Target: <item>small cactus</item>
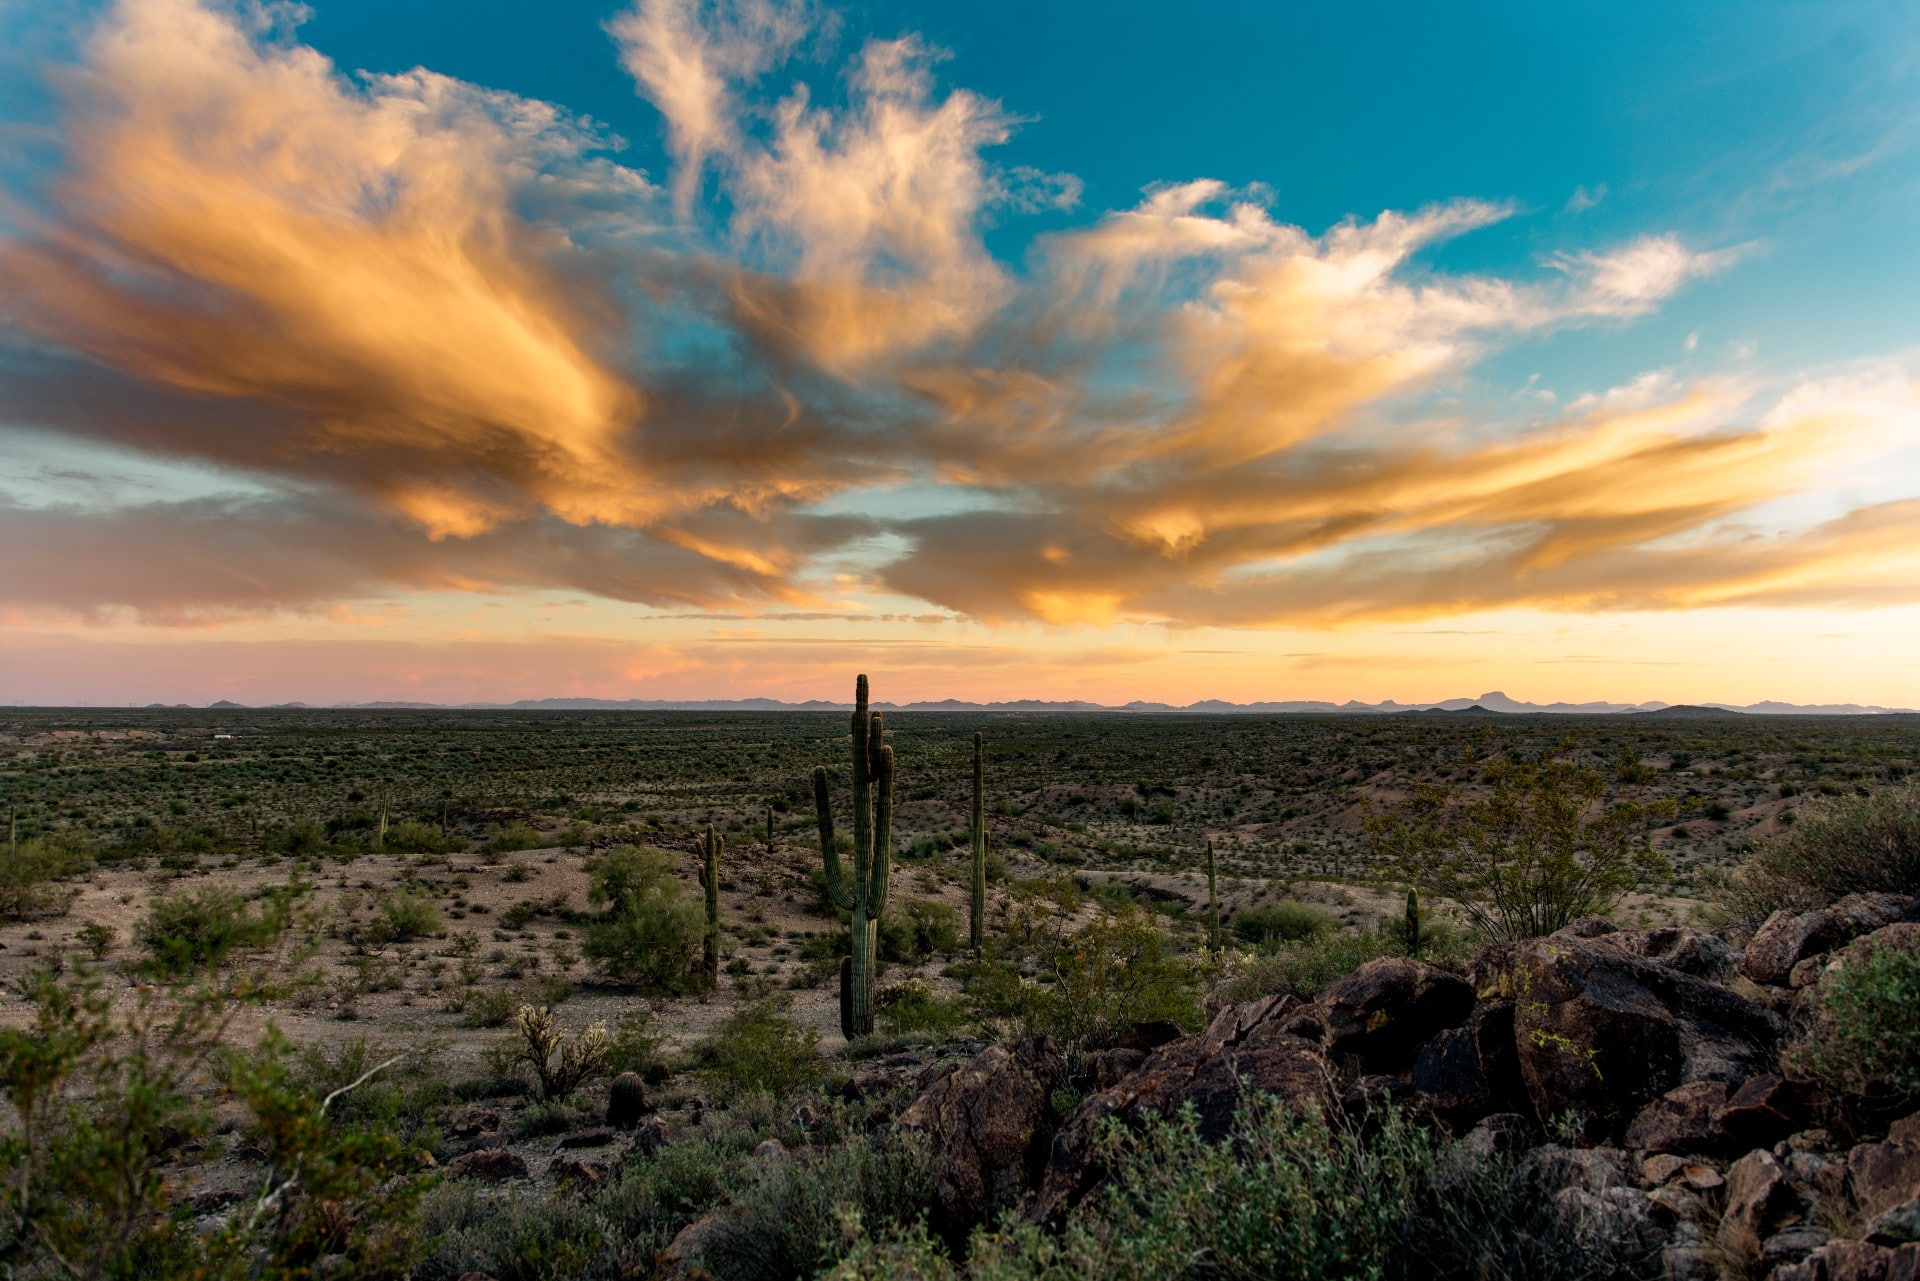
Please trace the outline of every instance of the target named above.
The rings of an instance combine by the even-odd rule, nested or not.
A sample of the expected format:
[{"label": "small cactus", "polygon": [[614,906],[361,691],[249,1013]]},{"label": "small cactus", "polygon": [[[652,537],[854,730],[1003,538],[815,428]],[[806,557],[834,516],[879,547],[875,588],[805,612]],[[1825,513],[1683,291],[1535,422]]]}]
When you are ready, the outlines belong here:
[{"label": "small cactus", "polygon": [[604,1122],[611,1129],[631,1129],[637,1126],[650,1109],[643,1078],[633,1071],[624,1071],[615,1077],[611,1083]]},{"label": "small cactus", "polygon": [[984,804],[984,748],[982,735],[976,731],[974,739],[971,834],[970,948],[975,962],[982,958],[985,906],[985,870],[987,847],[987,833]]},{"label": "small cactus", "polygon": [[816,814],[828,892],[835,905],[851,914],[851,950],[841,966],[840,1009],[843,1036],[850,1040],[873,1033],[874,1026],[874,992],[878,946],[878,920],[887,905],[890,873],[893,749],[884,742],[884,723],[880,712],[869,713],[869,681],[864,673],[857,678],[855,707],[851,724],[854,865],[849,884],[836,847],[827,770],[818,766],[814,772]]},{"label": "small cactus", "polygon": [[699,870],[699,879],[704,891],[705,925],[703,940],[703,973],[709,989],[718,987],[719,965],[719,929],[718,858],[722,841],[711,822],[706,829],[702,863]]},{"label": "small cactus", "polygon": [[1209,947],[1216,952],[1221,949],[1221,926],[1219,905],[1217,895],[1215,851],[1214,842],[1209,837],[1206,848],[1206,864],[1208,891],[1209,921]]},{"label": "small cactus", "polygon": [[1422,914],[1416,888],[1410,887],[1407,893],[1403,929],[1405,947],[1408,957],[1418,957],[1423,946],[1422,929]]}]

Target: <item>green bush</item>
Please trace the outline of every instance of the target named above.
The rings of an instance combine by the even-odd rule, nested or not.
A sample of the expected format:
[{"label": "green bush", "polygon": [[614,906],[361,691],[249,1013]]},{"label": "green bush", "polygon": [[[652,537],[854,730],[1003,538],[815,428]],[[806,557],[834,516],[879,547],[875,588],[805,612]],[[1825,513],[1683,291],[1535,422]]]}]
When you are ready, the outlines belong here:
[{"label": "green bush", "polygon": [[824,1066],[817,1050],[819,1032],[787,1016],[792,1000],[783,996],[767,996],[739,1006],[692,1054],[697,1071],[707,1080],[720,1098],[730,1100],[758,1091],[782,1100],[800,1092],[819,1078]]},{"label": "green bush", "polygon": [[447,853],[459,848],[461,843],[443,836],[437,826],[417,821],[404,821],[389,827],[384,839],[384,848],[394,852],[432,854]]},{"label": "green bush", "polygon": [[1284,900],[1271,905],[1246,908],[1236,914],[1232,922],[1232,930],[1241,940],[1258,947],[1315,939],[1331,932],[1338,924],[1329,913],[1312,905],[1292,900]]},{"label": "green bush", "polygon": [[58,883],[60,879],[85,869],[90,860],[84,852],[42,836],[19,842],[10,857],[0,857],[0,918],[18,920],[36,916],[65,914],[79,891]]},{"label": "green bush", "polygon": [[882,960],[913,965],[936,953],[951,953],[959,948],[959,914],[952,906],[934,900],[911,898],[895,899],[879,923],[879,941]]},{"label": "green bush", "polygon": [[705,922],[701,906],[688,900],[670,871],[669,854],[650,848],[623,847],[609,852],[593,869],[588,901],[604,910],[586,926],[583,950],[610,975],[652,994],[670,994],[689,990],[697,984]]},{"label": "green bush", "polygon": [[1862,960],[1846,963],[1822,978],[1814,999],[1825,1018],[1812,1034],[1790,1050],[1787,1058],[1835,1092],[1908,1102],[1920,1100],[1920,985],[1920,951],[1889,945],[1873,947]]},{"label": "green bush", "polygon": [[385,941],[403,943],[440,934],[444,929],[438,907],[431,895],[422,890],[401,890],[386,896],[379,905],[378,927]]},{"label": "green bush", "polygon": [[287,920],[282,900],[263,901],[258,911],[251,911],[238,893],[213,885],[204,885],[191,893],[155,898],[136,935],[138,943],[149,952],[149,967],[162,973],[177,974],[196,969],[213,969],[223,964],[233,950],[268,946],[277,939]]},{"label": "green bush", "polygon": [[311,819],[303,819],[292,824],[280,832],[275,843],[281,851],[295,857],[306,858],[317,857],[326,847],[326,830],[321,824]]},{"label": "green bush", "polygon": [[877,1016],[883,1030],[895,1036],[927,1031],[944,1037],[958,1032],[968,1020],[966,1002],[956,997],[943,996],[924,980],[914,979],[881,989],[876,995]]},{"label": "green bush", "polygon": [[1226,974],[1217,988],[1222,999],[1237,1003],[1277,994],[1291,994],[1303,1000],[1312,1000],[1323,986],[1377,957],[1401,952],[1400,946],[1388,936],[1355,930],[1344,930],[1331,934],[1278,945]]},{"label": "green bush", "polygon": [[1911,781],[1881,788],[1866,796],[1837,797],[1803,810],[1787,834],[1763,845],[1755,858],[1732,877],[1719,896],[1733,916],[1756,920],[1779,908],[1815,908],[1847,894],[1876,891],[1920,895],[1920,781]]},{"label": "green bush", "polygon": [[994,1031],[1012,1035],[1049,1034],[1072,1054],[1107,1044],[1136,1023],[1168,1019],[1190,1028],[1199,1024],[1200,973],[1193,961],[1180,955],[1172,942],[1143,911],[1134,910],[1107,916],[1046,946],[1032,977],[1005,961],[984,965],[968,986],[968,996],[977,1018]]},{"label": "green bush", "polygon": [[440,1113],[452,1100],[442,1045],[419,1045],[400,1053],[399,1060],[367,1077],[367,1073],[396,1056],[394,1051],[363,1036],[336,1043],[303,1046],[293,1057],[291,1083],[316,1098],[324,1098],[361,1080],[359,1086],[338,1095],[327,1113],[331,1125],[372,1126],[393,1135],[405,1147],[430,1149],[438,1143],[437,1121]]},{"label": "green bush", "polygon": [[500,855],[544,847],[545,839],[539,832],[523,820],[515,820],[496,826],[483,848],[489,854]]}]

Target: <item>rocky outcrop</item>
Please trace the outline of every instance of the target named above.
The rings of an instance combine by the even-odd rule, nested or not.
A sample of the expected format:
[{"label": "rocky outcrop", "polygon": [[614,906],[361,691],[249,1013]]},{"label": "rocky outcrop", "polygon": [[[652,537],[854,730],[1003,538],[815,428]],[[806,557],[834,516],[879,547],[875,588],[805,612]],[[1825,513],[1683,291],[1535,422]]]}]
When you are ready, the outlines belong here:
[{"label": "rocky outcrop", "polygon": [[1910,895],[1871,893],[1846,896],[1828,907],[1807,911],[1785,909],[1773,913],[1749,942],[1740,963],[1740,972],[1756,983],[1787,986],[1797,965],[1821,953],[1829,952],[1855,938],[1902,920],[1914,903]]},{"label": "rocky outcrop", "polygon": [[1317,1002],[1325,1028],[1325,1050],[1339,1062],[1349,1063],[1363,1073],[1398,1073],[1411,1067],[1422,1046],[1441,1030],[1460,1026],[1474,1008],[1474,990],[1465,980],[1438,967],[1405,957],[1378,958],[1322,990]]},{"label": "rocky outcrop", "polygon": [[1063,1072],[1063,1060],[1051,1039],[1039,1036],[1010,1045],[993,1045],[926,1088],[899,1117],[895,1128],[922,1136],[928,1144],[935,1179],[931,1219],[935,1231],[962,1238],[972,1227],[1017,1204],[1037,1186],[1045,1166],[1056,1122],[1050,1100]]},{"label": "rocky outcrop", "polygon": [[1045,1176],[1030,1213],[1035,1220],[1056,1220],[1103,1181],[1105,1173],[1096,1159],[1094,1139],[1103,1122],[1114,1117],[1131,1124],[1170,1116],[1185,1104],[1193,1107],[1201,1135],[1215,1140],[1226,1134],[1241,1104],[1257,1093],[1274,1096],[1292,1107],[1330,1109],[1336,1104],[1336,1076],[1319,1043],[1295,1034],[1302,1004],[1288,995],[1222,1008],[1204,1031],[1157,1048],[1140,1067],[1113,1086],[1087,1097],[1066,1121],[1052,1145]]},{"label": "rocky outcrop", "polygon": [[531,1177],[528,1166],[522,1157],[504,1148],[490,1148],[466,1153],[449,1162],[446,1168],[447,1177],[452,1180],[475,1180],[491,1182],[500,1182]]}]

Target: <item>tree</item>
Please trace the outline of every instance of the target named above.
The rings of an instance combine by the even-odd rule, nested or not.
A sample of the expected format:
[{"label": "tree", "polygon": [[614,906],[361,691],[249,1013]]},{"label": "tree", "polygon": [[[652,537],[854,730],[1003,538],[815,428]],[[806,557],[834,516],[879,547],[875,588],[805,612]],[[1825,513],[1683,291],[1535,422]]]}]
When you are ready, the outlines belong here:
[{"label": "tree", "polygon": [[1367,815],[1367,832],[1376,854],[1395,860],[1409,882],[1455,902],[1478,931],[1493,940],[1547,936],[1579,917],[1609,911],[1626,893],[1666,866],[1647,835],[1651,826],[1676,814],[1675,802],[1629,800],[1621,782],[1573,759],[1571,744],[1565,742],[1533,763],[1497,756],[1486,767],[1492,793],[1475,799],[1451,787],[1421,784],[1405,805]]},{"label": "tree", "polygon": [[652,848],[622,847],[610,851],[593,870],[588,901],[602,912],[586,929],[584,951],[613,976],[651,992],[663,994],[684,991],[695,983],[704,931],[702,908],[684,899],[681,884],[671,875],[669,854]]}]

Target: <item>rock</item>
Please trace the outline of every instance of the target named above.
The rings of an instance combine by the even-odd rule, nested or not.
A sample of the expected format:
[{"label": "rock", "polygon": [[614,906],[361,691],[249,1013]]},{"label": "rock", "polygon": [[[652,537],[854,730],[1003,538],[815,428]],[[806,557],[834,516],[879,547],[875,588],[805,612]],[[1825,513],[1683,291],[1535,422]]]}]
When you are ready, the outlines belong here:
[{"label": "rock", "polygon": [[1706,1206],[1698,1195],[1681,1185],[1671,1184],[1656,1188],[1648,1194],[1649,1202],[1657,1212],[1676,1222],[1699,1222],[1706,1214]]},{"label": "rock", "polygon": [[1903,1246],[1892,1250],[1866,1242],[1845,1240],[1829,1243],[1814,1252],[1801,1262],[1775,1272],[1771,1281],[1920,1281],[1920,1245]]},{"label": "rock", "polygon": [[1619,933],[1617,926],[1604,916],[1598,915],[1588,915],[1575,920],[1549,936],[1551,941],[1574,940],[1585,940]]},{"label": "rock", "polygon": [[1770,1146],[1796,1130],[1806,1119],[1806,1110],[1796,1089],[1774,1074],[1761,1074],[1748,1079],[1726,1102],[1715,1119],[1736,1149]]},{"label": "rock", "polygon": [[616,1076],[611,1083],[604,1122],[609,1128],[623,1130],[635,1128],[650,1109],[644,1078],[629,1070]]},{"label": "rock", "polygon": [[1091,1078],[1093,1090],[1104,1089],[1116,1084],[1144,1064],[1148,1056],[1148,1051],[1124,1048],[1115,1048],[1091,1054],[1084,1063]]},{"label": "rock", "polygon": [[1860,1144],[1851,1150],[1847,1159],[1848,1176],[1854,1197],[1864,1214],[1871,1215],[1920,1195],[1920,1146],[1903,1143]]},{"label": "rock", "polygon": [[819,1127],[822,1119],[818,1110],[808,1103],[802,1102],[793,1109],[789,1119],[792,1127],[804,1133],[810,1133]]},{"label": "rock", "polygon": [[1551,1189],[1579,1188],[1596,1194],[1611,1188],[1631,1186],[1625,1152],[1612,1148],[1574,1148],[1556,1144],[1544,1144],[1534,1150],[1528,1159],[1541,1186]]},{"label": "rock", "polygon": [[1518,1113],[1495,1113],[1484,1117],[1460,1142],[1461,1147],[1470,1154],[1483,1160],[1499,1155],[1512,1155],[1527,1148],[1536,1134],[1530,1118]]},{"label": "rock", "polygon": [[788,1163],[792,1159],[789,1150],[778,1139],[768,1138],[757,1145],[754,1152],[754,1160],[763,1167]]},{"label": "rock", "polygon": [[1435,1112],[1454,1124],[1472,1122],[1492,1109],[1492,1096],[1471,1028],[1444,1029],[1419,1050],[1412,1069],[1411,1085],[1424,1095]]},{"label": "rock", "polygon": [[1874,893],[1849,895],[1826,908],[1801,913],[1786,908],[1771,915],[1746,948],[1740,967],[1742,973],[1755,982],[1778,985],[1789,982],[1796,964],[1819,953],[1831,951],[1853,939],[1900,921],[1912,900],[1908,895]]},{"label": "rock", "polygon": [[613,1140],[613,1133],[605,1127],[591,1127],[563,1135],[558,1141],[556,1147],[561,1150],[591,1148],[609,1145]]},{"label": "rock", "polygon": [[1667,927],[1640,931],[1618,931],[1604,936],[1609,944],[1639,957],[1665,965],[1696,977],[1717,981],[1732,977],[1742,954],[1716,935],[1678,927]]},{"label": "rock", "polygon": [[1670,1181],[1678,1175],[1687,1163],[1679,1157],[1668,1154],[1651,1155],[1642,1161],[1640,1167],[1641,1182],[1647,1187],[1657,1187]]},{"label": "rock", "polygon": [[1149,1052],[1178,1039],[1185,1034],[1185,1030],[1177,1023],[1170,1020],[1155,1020],[1134,1024],[1116,1039],[1112,1048],[1116,1049]]},{"label": "rock", "polygon": [[639,1154],[650,1155],[678,1140],[680,1136],[679,1130],[664,1118],[657,1116],[649,1116],[635,1126],[631,1150]]},{"label": "rock", "polygon": [[1920,1241],[1920,1195],[1875,1216],[1867,1227],[1866,1238],[1874,1244],[1892,1247]]},{"label": "rock", "polygon": [[1721,1276],[1715,1251],[1695,1244],[1668,1245],[1662,1252],[1662,1275],[1665,1281],[1720,1281]]},{"label": "rock", "polygon": [[655,1258],[650,1276],[658,1281],[708,1281],[717,1276],[735,1281],[778,1281],[792,1273],[783,1251],[764,1230],[758,1230],[738,1206],[727,1206],[709,1213],[684,1227]]},{"label": "rock", "polygon": [[1104,1180],[1105,1170],[1098,1164],[1095,1138],[1108,1117],[1131,1123],[1170,1116],[1184,1104],[1194,1107],[1199,1134],[1213,1141],[1226,1134],[1241,1103],[1254,1094],[1269,1094],[1291,1108],[1330,1111],[1336,1101],[1330,1096],[1331,1068],[1319,1045],[1285,1032],[1301,1008],[1291,996],[1278,996],[1221,1008],[1204,1031],[1177,1040],[1153,1052],[1139,1068],[1116,1085],[1088,1096],[1064,1123],[1052,1146],[1042,1187],[1029,1212],[1036,1221],[1056,1220]]},{"label": "rock", "polygon": [[1759,1253],[1759,1270],[1763,1276],[1772,1270],[1799,1263],[1827,1243],[1829,1238],[1825,1231],[1809,1224],[1797,1224],[1784,1229],[1763,1241]]},{"label": "rock", "polygon": [[456,1180],[468,1179],[497,1182],[531,1177],[526,1162],[518,1155],[504,1148],[492,1148],[462,1154],[447,1165],[447,1177]]},{"label": "rock", "polygon": [[1382,957],[1323,988],[1316,1003],[1324,1020],[1326,1050],[1338,1060],[1352,1060],[1363,1072],[1396,1073],[1410,1068],[1420,1047],[1441,1030],[1464,1023],[1474,1004],[1474,991],[1466,981],[1435,966],[1405,957]]},{"label": "rock", "polygon": [[935,1181],[930,1218],[936,1232],[962,1240],[969,1229],[1017,1203],[1041,1181],[1056,1123],[1050,1100],[1064,1070],[1064,1062],[1051,1038],[1035,1036],[1011,1045],[992,1045],[932,1084],[899,1117],[896,1128],[926,1137]]},{"label": "rock", "polygon": [[611,1171],[605,1164],[589,1162],[576,1157],[562,1155],[556,1157],[549,1163],[548,1170],[549,1177],[556,1186],[565,1187],[582,1192],[592,1192],[606,1185],[611,1180]]},{"label": "rock", "polygon": [[460,1275],[456,1281],[496,1281],[490,1274],[477,1271],[470,1271]]},{"label": "rock", "polygon": [[1825,951],[1803,959],[1794,965],[1787,979],[1787,987],[1797,990],[1813,986],[1818,982],[1830,959],[1830,954]]},{"label": "rock", "polygon": [[1727,1087],[1718,1081],[1696,1081],[1676,1087],[1650,1102],[1641,1109],[1627,1129],[1625,1141],[1627,1147],[1648,1152],[1701,1152],[1717,1150],[1725,1138],[1715,1118],[1727,1101]]},{"label": "rock", "polygon": [[1558,1229],[1598,1257],[1650,1255],[1662,1248],[1665,1238],[1653,1206],[1646,1194],[1636,1188],[1616,1185],[1597,1192],[1579,1187],[1564,1187],[1552,1196],[1552,1210]]},{"label": "rock", "polygon": [[1893,1144],[1920,1147],[1920,1111],[1891,1123],[1889,1128],[1886,1141]]},{"label": "rock", "polygon": [[1778,1162],[1769,1152],[1755,1150],[1734,1164],[1727,1173],[1727,1200],[1718,1234],[1721,1245],[1738,1258],[1757,1259],[1763,1242],[1784,1227],[1801,1220],[1803,1207]]},{"label": "rock", "polygon": [[1678,1085],[1701,1079],[1742,1079],[1779,1033],[1775,1015],[1720,986],[1613,946],[1608,935],[1584,940],[1557,938],[1490,950],[1475,965],[1481,988],[1514,999],[1515,1043],[1520,1072],[1536,1117],[1572,1113],[1585,1140],[1617,1135],[1645,1104]]},{"label": "rock", "polygon": [[1693,1162],[1687,1164],[1682,1168],[1680,1176],[1683,1182],[1693,1191],[1708,1192],[1718,1190],[1726,1185],[1727,1179],[1718,1169],[1705,1163]]}]

